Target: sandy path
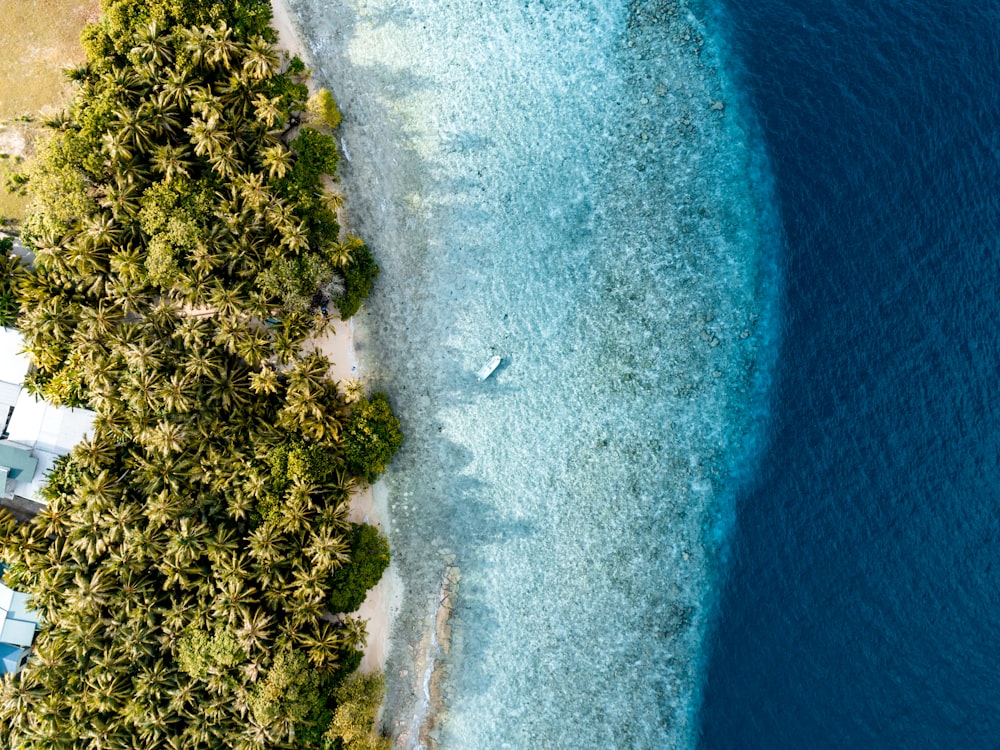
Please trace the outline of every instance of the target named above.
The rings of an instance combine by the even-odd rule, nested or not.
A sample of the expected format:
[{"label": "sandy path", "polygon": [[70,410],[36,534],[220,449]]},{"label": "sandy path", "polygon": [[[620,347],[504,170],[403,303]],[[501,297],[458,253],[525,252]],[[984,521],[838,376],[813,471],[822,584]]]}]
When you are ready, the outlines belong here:
[{"label": "sandy path", "polygon": [[[368,639],[360,669],[364,672],[384,670],[392,617],[399,611],[402,597],[402,583],[394,562],[377,586],[368,592],[368,596],[356,614],[367,622]],[[330,330],[306,343],[306,349],[317,348],[331,361],[330,375],[336,381],[344,382],[361,378],[361,369],[354,350],[354,334],[353,323],[336,320]],[[352,495],[349,519],[354,522],[366,522],[377,526],[384,534],[388,534],[387,498],[377,485],[356,490]],[[311,67],[311,56],[296,28],[292,14],[284,0],[272,0],[273,27],[278,32],[278,48],[298,56]],[[315,81],[310,80],[310,89],[315,88]]]}]

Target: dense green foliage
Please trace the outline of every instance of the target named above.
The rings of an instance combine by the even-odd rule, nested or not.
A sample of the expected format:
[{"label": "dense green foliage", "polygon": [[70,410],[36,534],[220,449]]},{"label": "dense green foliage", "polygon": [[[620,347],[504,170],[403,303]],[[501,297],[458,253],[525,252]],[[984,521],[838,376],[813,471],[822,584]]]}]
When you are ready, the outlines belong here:
[{"label": "dense green foliage", "polygon": [[[269,0],[101,0],[102,18],[100,23],[91,25],[84,33],[84,40],[100,37],[107,39],[112,48],[127,51],[127,45],[131,35],[153,23],[161,27],[180,25],[193,26],[212,25],[223,22],[236,29],[241,35],[266,34],[271,42],[276,40],[269,28],[271,9]],[[104,51],[92,57],[105,57]]]},{"label": "dense green foliage", "polygon": [[344,244],[347,252],[346,257],[334,255],[341,267],[344,279],[344,292],[336,301],[341,318],[345,321],[355,314],[369,294],[373,283],[379,274],[380,270],[371,251],[362,242],[349,242]]},{"label": "dense green foliage", "polygon": [[369,399],[362,396],[354,405],[346,422],[341,446],[344,453],[344,463],[349,473],[372,484],[385,470],[390,460],[402,443],[402,435],[399,422],[392,412],[388,397],[385,393],[377,392]]},{"label": "dense green foliage", "polygon": [[331,137],[311,127],[302,126],[298,135],[290,144],[297,157],[283,185],[286,192],[305,199],[315,193],[315,186],[322,174],[334,174],[340,158],[335,143]]},{"label": "dense green foliage", "polygon": [[348,678],[337,690],[336,696],[337,708],[327,734],[328,739],[341,742],[340,747],[344,750],[389,750],[391,744],[388,739],[376,735],[371,729],[378,710],[384,696],[384,678],[379,675],[364,675],[356,674]]},{"label": "dense green foliage", "polygon": [[320,127],[332,130],[338,128],[342,120],[342,115],[337,104],[330,91],[326,89],[320,89],[311,96],[307,103],[307,110],[311,116],[311,120]]},{"label": "dense green foliage", "polygon": [[331,581],[332,592],[328,604],[330,611],[338,613],[354,613],[364,601],[368,590],[377,584],[390,562],[390,554],[388,542],[375,527],[367,524],[353,524],[348,536],[349,554],[350,560],[334,572]]},{"label": "dense green foliage", "polygon": [[23,273],[23,268],[19,258],[12,254],[13,243],[10,238],[2,238],[0,242],[0,325],[9,327],[15,325],[20,309],[16,290],[17,280]]},{"label": "dense green foliage", "polygon": [[[377,398],[353,405],[328,377],[329,363],[318,353],[300,354],[306,341],[324,322],[304,298],[339,262],[339,228],[320,196],[320,173],[335,166],[333,141],[317,131],[294,132],[306,102],[298,62],[282,73],[266,22],[266,2],[104,0],[105,18],[86,33],[87,63],[73,73],[78,92],[28,174],[35,203],[22,234],[36,261],[15,283],[20,300],[19,324],[36,369],[33,386],[58,403],[85,403],[97,412],[93,435],[53,469],[45,490],[46,508],[28,525],[0,522],[0,551],[43,619],[34,655],[23,672],[0,683],[0,747],[33,750],[56,748],[328,748],[334,740],[322,739],[338,709],[334,691],[357,666],[365,636],[362,622],[334,619],[326,607],[336,575],[351,558],[352,525],[345,521],[350,487],[383,468],[398,440]],[[284,263],[313,281],[290,293],[260,279]]]}]

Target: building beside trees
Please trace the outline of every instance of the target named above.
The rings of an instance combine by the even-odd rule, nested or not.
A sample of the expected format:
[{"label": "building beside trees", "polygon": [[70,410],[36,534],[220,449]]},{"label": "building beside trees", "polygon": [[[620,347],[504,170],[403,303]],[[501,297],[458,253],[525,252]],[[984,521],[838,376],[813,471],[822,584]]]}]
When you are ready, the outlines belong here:
[{"label": "building beside trees", "polygon": [[32,392],[24,385],[31,369],[30,359],[23,353],[24,339],[15,328],[0,328],[0,420],[3,424],[0,433],[0,506],[19,516],[37,511],[44,500],[41,490],[47,475],[59,457],[67,454],[91,432],[96,414],[85,408],[52,405]]},{"label": "building beside trees", "polygon": [[31,648],[39,625],[38,615],[29,606],[27,594],[13,590],[0,581],[0,675],[17,673],[24,667],[31,652]]},{"label": "building beside trees", "polygon": [[[4,582],[27,593],[41,622],[32,657],[18,674],[0,679],[0,748],[119,748],[328,750],[385,747],[371,725],[380,683],[353,681],[367,637],[363,620],[330,612],[340,570],[350,563],[374,582],[362,558],[372,545],[352,545],[348,514],[352,488],[375,480],[403,439],[385,396],[358,396],[330,378],[330,362],[307,344],[330,323],[324,310],[326,296],[346,320],[370,289],[379,269],[365,245],[344,235],[322,181],[337,170],[336,141],[307,122],[308,73],[301,61],[277,53],[267,0],[102,0],[103,15],[83,33],[86,62],[70,72],[76,91],[66,111],[48,121],[50,132],[21,181],[34,200],[19,235],[33,262],[0,268],[0,310],[16,325],[33,370],[9,377],[25,383],[8,408],[8,475],[45,477],[39,513],[20,525],[0,511],[0,558],[10,564]],[[93,415],[84,440],[42,470],[49,432],[70,429],[81,405]],[[20,429],[19,413],[41,417],[36,434]],[[19,400],[30,389],[49,405]]]}]

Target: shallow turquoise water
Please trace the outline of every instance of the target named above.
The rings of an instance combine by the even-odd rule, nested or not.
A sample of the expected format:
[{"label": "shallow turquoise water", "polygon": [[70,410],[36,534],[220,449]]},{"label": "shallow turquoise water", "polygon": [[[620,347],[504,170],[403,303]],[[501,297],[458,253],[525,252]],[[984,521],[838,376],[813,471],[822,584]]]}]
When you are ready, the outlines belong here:
[{"label": "shallow turquoise water", "polygon": [[[445,748],[656,748],[691,746],[700,685],[701,651],[738,476],[748,461],[765,384],[776,281],[759,196],[766,185],[706,24],[682,3],[434,1],[292,0],[319,69],[345,109],[343,172],[353,222],[378,255],[383,271],[358,335],[364,371],[393,397],[407,440],[387,478],[393,547],[407,591],[390,650],[387,725],[412,747],[427,698],[415,658],[435,605],[443,569],[451,559],[462,570],[452,651],[444,661],[446,715],[435,736]],[[505,357],[499,372],[482,385],[473,372],[494,352]]]}]

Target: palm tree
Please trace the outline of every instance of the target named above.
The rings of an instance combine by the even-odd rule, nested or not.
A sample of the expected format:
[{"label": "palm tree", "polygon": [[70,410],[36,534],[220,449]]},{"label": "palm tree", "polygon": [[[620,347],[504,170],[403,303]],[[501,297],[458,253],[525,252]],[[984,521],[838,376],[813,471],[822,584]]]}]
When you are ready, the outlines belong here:
[{"label": "palm tree", "polygon": [[154,22],[139,30],[136,36],[137,45],[131,50],[142,60],[166,68],[170,68],[174,58],[174,51],[154,20]]},{"label": "palm tree", "polygon": [[215,349],[209,349],[205,350],[194,348],[187,351],[182,362],[182,366],[186,374],[193,378],[208,378],[224,365],[219,351]]},{"label": "palm tree", "polygon": [[271,195],[267,187],[261,174],[255,172],[241,176],[238,183],[240,192],[245,201],[247,206],[254,211],[259,211],[265,207],[271,200]]},{"label": "palm tree", "polygon": [[140,436],[140,441],[150,450],[158,451],[164,455],[173,452],[179,452],[184,450],[186,434],[182,426],[177,423],[161,420],[151,429],[145,431]]},{"label": "palm tree", "polygon": [[165,408],[170,412],[177,414],[181,414],[191,411],[194,406],[193,395],[193,379],[181,370],[177,370],[168,377],[161,388],[160,397]]},{"label": "palm tree", "polygon": [[273,618],[262,609],[254,608],[245,615],[240,627],[237,632],[237,638],[242,648],[249,652],[258,649],[263,650],[270,639],[271,633],[270,629],[273,623]]},{"label": "palm tree", "polygon": [[242,162],[239,156],[239,152],[235,143],[231,141],[216,150],[209,158],[212,168],[223,178],[227,180],[232,180],[242,173]]},{"label": "palm tree", "polygon": [[192,94],[192,110],[200,116],[203,121],[213,128],[218,127],[226,113],[222,101],[211,88],[201,87],[194,90]]},{"label": "palm tree", "polygon": [[249,389],[244,381],[246,372],[227,363],[224,367],[220,368],[209,375],[209,384],[205,396],[205,402],[207,406],[217,406],[226,411],[233,409],[245,407],[250,400]]},{"label": "palm tree", "polygon": [[185,109],[188,105],[194,92],[198,86],[198,82],[191,75],[191,71],[178,67],[167,71],[165,76],[159,87],[159,91],[164,95],[169,102],[179,109]]},{"label": "palm tree", "polygon": [[297,641],[304,649],[307,657],[314,666],[322,671],[330,671],[337,665],[343,652],[345,639],[343,630],[325,619],[317,619],[297,634]]},{"label": "palm tree", "polygon": [[140,456],[134,456],[138,471],[135,477],[135,482],[141,490],[149,494],[154,494],[166,489],[175,496],[180,494],[190,474],[192,466],[189,458],[180,454],[172,453],[167,455],[153,453]]},{"label": "palm tree", "polygon": [[212,742],[214,734],[212,722],[204,714],[199,712],[194,714],[189,718],[181,736],[185,747],[214,747],[218,746]]},{"label": "palm tree", "polygon": [[193,68],[202,67],[207,62],[207,58],[212,46],[210,38],[210,27],[190,27],[179,32],[183,40],[182,49],[189,59]]},{"label": "palm tree", "polygon": [[255,591],[253,587],[247,586],[245,582],[234,577],[229,577],[220,581],[217,587],[218,590],[212,610],[213,616],[225,622],[231,627],[240,622],[245,622],[248,618],[256,603]]},{"label": "palm tree", "polygon": [[181,319],[172,336],[188,350],[195,350],[202,349],[207,341],[211,338],[212,333],[210,321],[190,315],[185,315]]},{"label": "palm tree", "polygon": [[95,213],[84,218],[81,224],[81,234],[85,245],[91,248],[104,248],[115,244],[123,233],[113,215],[109,213]]},{"label": "palm tree", "polygon": [[118,276],[111,279],[105,286],[105,290],[107,297],[119,305],[124,315],[134,315],[142,312],[149,300],[149,289],[139,282],[122,276]]},{"label": "palm tree", "polygon": [[[225,526],[218,527],[207,542],[206,550],[209,560],[216,566],[235,558],[240,547],[236,532],[233,528]],[[229,570],[228,575],[235,575],[235,570]]]},{"label": "palm tree", "polygon": [[[167,355],[162,342],[150,338],[134,341],[122,348],[122,352],[126,365],[142,373],[156,371],[158,376],[163,367]],[[160,377],[156,377],[157,383]],[[148,391],[146,395],[151,395]]]},{"label": "palm tree", "polygon": [[286,493],[286,497],[278,521],[279,528],[287,534],[294,535],[306,529],[312,514],[312,506],[310,496],[311,487],[297,479]]},{"label": "palm tree", "polygon": [[217,281],[211,285],[210,298],[212,306],[216,309],[216,316],[230,318],[238,316],[241,311],[242,302],[245,297],[245,289],[243,284],[224,285]]},{"label": "palm tree", "polygon": [[105,133],[102,137],[102,143],[103,149],[108,155],[112,163],[124,163],[130,161],[135,153],[129,141],[129,136],[123,131]]},{"label": "palm tree", "polygon": [[273,369],[269,367],[264,367],[258,371],[251,373],[250,378],[250,389],[259,395],[267,395],[277,393],[279,388],[279,380],[278,373]]},{"label": "palm tree", "polygon": [[122,321],[123,317],[119,308],[111,302],[102,300],[95,305],[82,307],[80,314],[80,326],[78,330],[84,333],[86,337],[98,340],[105,340],[113,334]]},{"label": "palm tree", "polygon": [[213,29],[207,28],[205,34],[209,43],[209,48],[205,56],[206,62],[226,70],[232,69],[241,51],[241,46],[233,37],[233,29],[229,28],[224,20],[218,26]]},{"label": "palm tree", "polygon": [[354,650],[363,650],[367,642],[367,631],[364,621],[351,615],[347,615],[344,620],[343,627],[345,645]]},{"label": "palm tree", "polygon": [[305,553],[317,570],[331,572],[348,562],[350,558],[350,547],[345,537],[334,529],[327,526],[322,526],[311,535],[309,545],[304,549]]},{"label": "palm tree", "polygon": [[272,347],[277,363],[283,365],[294,361],[298,354],[301,343],[301,337],[295,332],[284,325],[275,332]]},{"label": "palm tree", "polygon": [[43,506],[36,517],[35,523],[38,524],[42,532],[46,536],[64,535],[70,527],[70,512],[58,499],[54,502],[50,502]]},{"label": "palm tree", "polygon": [[296,223],[291,223],[281,229],[281,239],[280,244],[289,250],[294,255],[309,249],[309,240],[308,229],[305,222],[301,221]]},{"label": "palm tree", "polygon": [[285,112],[282,106],[282,101],[281,97],[269,97],[262,93],[258,93],[254,100],[255,113],[258,119],[264,123],[269,130],[280,129],[284,124],[285,116]]},{"label": "palm tree", "polygon": [[[114,183],[104,187],[100,203],[102,207],[111,209],[114,216],[120,220],[124,217],[129,218],[136,217],[140,209],[140,200],[142,193],[142,188],[134,181],[117,179]],[[121,160],[125,162],[131,160],[131,155],[121,136],[114,134],[106,134],[105,139],[109,138],[114,141],[115,146],[105,146],[114,149],[114,153],[122,156]]]},{"label": "palm tree", "polygon": [[191,125],[184,129],[188,133],[196,155],[204,157],[212,157],[219,153],[230,141],[230,136],[215,123],[198,117],[192,119]]},{"label": "palm tree", "polygon": [[260,152],[263,166],[268,170],[268,175],[273,179],[280,179],[286,176],[291,169],[294,163],[294,153],[286,147],[279,144],[262,149]]},{"label": "palm tree", "polygon": [[255,507],[254,498],[247,493],[238,491],[232,493],[228,496],[226,508],[229,515],[234,521],[241,522],[246,521]]},{"label": "palm tree", "polygon": [[246,48],[246,55],[243,62],[243,68],[253,80],[264,80],[273,76],[278,64],[278,59],[273,46],[262,37],[258,36],[249,42]]},{"label": "palm tree", "polygon": [[161,490],[160,492],[149,496],[144,507],[144,513],[151,527],[161,527],[173,524],[184,510],[167,490]]},{"label": "palm tree", "polygon": [[179,176],[190,177],[194,162],[190,157],[190,150],[187,145],[182,144],[175,146],[168,144],[161,144],[154,149],[152,163],[153,169],[164,176],[167,182]]},{"label": "palm tree", "polygon": [[[271,340],[269,335],[259,328],[245,329],[245,336],[236,342],[235,353],[239,356],[252,368],[258,368],[263,361],[269,357],[271,352]],[[251,374],[250,388],[258,392],[261,385],[258,371]]]},{"label": "palm tree", "polygon": [[259,563],[265,564],[276,562],[281,556],[281,534],[276,524],[266,520],[252,532],[248,539],[249,544],[248,549],[249,555]]},{"label": "palm tree", "polygon": [[133,66],[121,66],[112,64],[106,75],[105,79],[117,94],[120,101],[127,105],[134,104],[149,88]]},{"label": "palm tree", "polygon": [[160,137],[167,137],[179,132],[181,123],[180,112],[169,96],[164,92],[160,92],[152,99],[146,100],[139,109],[140,114],[147,118],[154,133]]},{"label": "palm tree", "polygon": [[[215,92],[219,100],[224,107],[227,114],[227,119],[236,124],[241,130],[255,100],[253,89],[255,82],[246,71],[241,68],[236,68],[230,74],[228,80],[224,83],[215,87]],[[248,133],[255,132],[257,128],[255,127],[246,131]]]},{"label": "palm tree", "polygon": [[292,595],[286,601],[284,605],[287,613],[287,619],[282,625],[290,639],[294,639],[300,629],[315,622],[322,616],[324,609],[322,590],[317,597],[314,589],[292,589]]},{"label": "palm tree", "polygon": [[138,110],[119,108],[115,113],[117,120],[117,132],[123,144],[134,146],[137,150],[146,150],[151,146],[153,131],[147,117]]}]

